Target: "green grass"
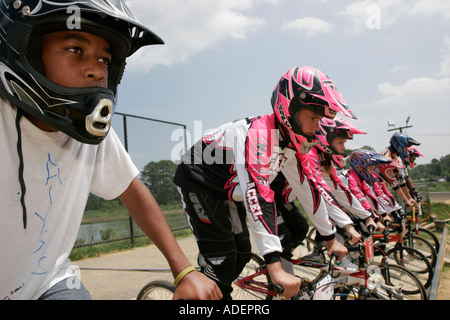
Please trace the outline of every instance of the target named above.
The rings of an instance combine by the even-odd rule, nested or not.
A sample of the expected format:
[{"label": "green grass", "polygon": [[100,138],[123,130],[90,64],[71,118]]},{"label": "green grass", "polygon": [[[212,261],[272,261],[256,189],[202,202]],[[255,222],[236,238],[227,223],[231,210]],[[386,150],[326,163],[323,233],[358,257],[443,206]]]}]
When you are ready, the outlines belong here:
[{"label": "green grass", "polygon": [[432,203],[431,205],[432,209],[432,213],[438,216],[439,219],[442,220],[449,219],[450,217],[450,205],[445,203]]}]

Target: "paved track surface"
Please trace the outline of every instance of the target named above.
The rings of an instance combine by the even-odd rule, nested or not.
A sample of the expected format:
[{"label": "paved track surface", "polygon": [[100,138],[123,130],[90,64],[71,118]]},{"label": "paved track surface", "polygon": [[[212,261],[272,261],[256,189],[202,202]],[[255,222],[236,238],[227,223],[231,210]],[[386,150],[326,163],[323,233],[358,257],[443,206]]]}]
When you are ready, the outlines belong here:
[{"label": "paved track surface", "polygon": [[444,203],[450,204],[450,192],[431,192],[429,193],[430,197],[430,201],[433,202],[446,202]]},{"label": "paved track surface", "polygon": [[[74,262],[74,264],[81,268],[81,279],[83,283],[90,292],[93,300],[134,300],[143,286],[150,281],[162,279],[173,281],[172,273],[168,272],[119,271],[105,270],[86,270],[82,268],[132,269],[168,269],[168,265],[165,259],[158,249],[153,245],[149,245],[148,247],[108,254],[98,257]],[[193,265],[197,266],[197,259],[198,249],[194,237],[189,237],[178,240],[180,246]],[[440,287],[444,287],[443,293],[439,299],[444,300],[450,299],[450,293],[447,289],[450,285],[450,270],[445,272],[444,278]],[[450,202],[449,197],[450,193],[430,193],[431,202]]]},{"label": "paved track surface", "polygon": [[[89,291],[94,300],[134,300],[143,286],[150,281],[162,279],[173,281],[172,273],[168,272],[119,271],[105,270],[86,270],[82,268],[140,269],[169,269],[167,262],[156,246],[150,245],[146,248],[137,248],[132,250],[103,255],[99,257],[72,262],[80,268],[81,276],[81,281]],[[180,246],[193,265],[197,266],[197,257],[198,251],[194,236],[177,240]]]}]

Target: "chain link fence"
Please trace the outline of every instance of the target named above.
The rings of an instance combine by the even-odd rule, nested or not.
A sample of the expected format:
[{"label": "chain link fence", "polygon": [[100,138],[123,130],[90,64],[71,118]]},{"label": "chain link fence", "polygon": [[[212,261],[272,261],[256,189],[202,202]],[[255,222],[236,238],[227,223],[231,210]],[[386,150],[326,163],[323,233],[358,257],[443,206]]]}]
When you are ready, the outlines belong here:
[{"label": "chain link fence", "polygon": [[[178,159],[187,148],[186,141],[186,125],[122,113],[115,113],[112,122],[112,126],[131,157],[134,163],[140,171],[140,178],[152,193],[163,211],[170,226],[173,231],[188,228],[186,220],[175,184],[173,182],[173,178],[177,165],[173,160]],[[132,220],[118,198],[113,200],[106,201],[90,193],[83,219],[74,248],[114,241],[128,239],[134,244],[134,238],[145,235]]]}]

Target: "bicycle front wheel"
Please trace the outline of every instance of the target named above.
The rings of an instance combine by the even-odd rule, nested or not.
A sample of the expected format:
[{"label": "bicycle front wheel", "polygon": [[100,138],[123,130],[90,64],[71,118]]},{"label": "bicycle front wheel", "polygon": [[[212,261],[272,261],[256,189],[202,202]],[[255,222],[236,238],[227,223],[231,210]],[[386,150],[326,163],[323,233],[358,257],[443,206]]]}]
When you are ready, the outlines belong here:
[{"label": "bicycle front wheel", "polygon": [[410,236],[412,237],[405,237],[404,240],[406,246],[413,248],[418,250],[425,255],[430,262],[431,266],[434,268],[436,264],[437,257],[437,253],[434,247],[429,241],[424,238],[420,236],[414,235]]},{"label": "bicycle front wheel", "polygon": [[431,207],[428,203],[424,202],[422,202],[420,203],[422,214],[423,215],[418,217],[419,222],[422,222],[427,220],[431,217],[432,211]]},{"label": "bicycle front wheel", "polygon": [[142,288],[137,297],[137,300],[172,300],[175,290],[175,286],[171,282],[163,280],[157,280],[148,283]]},{"label": "bicycle front wheel", "polygon": [[414,274],[421,282],[426,289],[431,285],[433,274],[433,269],[429,261],[425,255],[416,249],[401,245],[403,246],[397,246],[392,249],[386,254],[389,259],[389,263],[394,262],[399,265],[406,268]]},{"label": "bicycle front wheel", "polygon": [[436,235],[431,231],[424,228],[420,228],[420,227],[418,228],[419,232],[419,236],[420,236],[428,240],[428,239],[432,239],[430,240],[429,240],[434,247],[435,251],[438,252],[440,248],[440,243]]},{"label": "bicycle front wheel", "polygon": [[405,268],[398,265],[388,264],[382,268],[382,274],[385,281],[387,285],[401,288],[402,299],[407,300],[428,300],[428,298],[424,287],[419,279],[411,272]]}]

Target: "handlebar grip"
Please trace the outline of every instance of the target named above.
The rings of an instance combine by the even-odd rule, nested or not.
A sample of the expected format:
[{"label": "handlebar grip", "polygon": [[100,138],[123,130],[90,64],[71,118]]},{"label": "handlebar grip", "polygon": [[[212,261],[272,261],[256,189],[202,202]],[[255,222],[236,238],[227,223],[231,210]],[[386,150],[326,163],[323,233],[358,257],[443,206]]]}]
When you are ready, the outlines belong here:
[{"label": "handlebar grip", "polygon": [[334,265],[336,261],[339,256],[338,253],[334,252],[333,252],[330,257],[330,260],[328,266],[328,273],[331,273],[334,268]]},{"label": "handlebar grip", "polygon": [[335,252],[331,254],[330,260],[330,264],[334,264],[338,257],[339,256],[338,253]]},{"label": "handlebar grip", "polygon": [[353,237],[346,232],[345,232],[341,235],[343,235],[345,241],[351,240],[352,238]]},{"label": "handlebar grip", "polygon": [[283,289],[282,285],[278,284],[272,284],[273,290],[276,294],[282,294],[284,291],[284,287]]}]

